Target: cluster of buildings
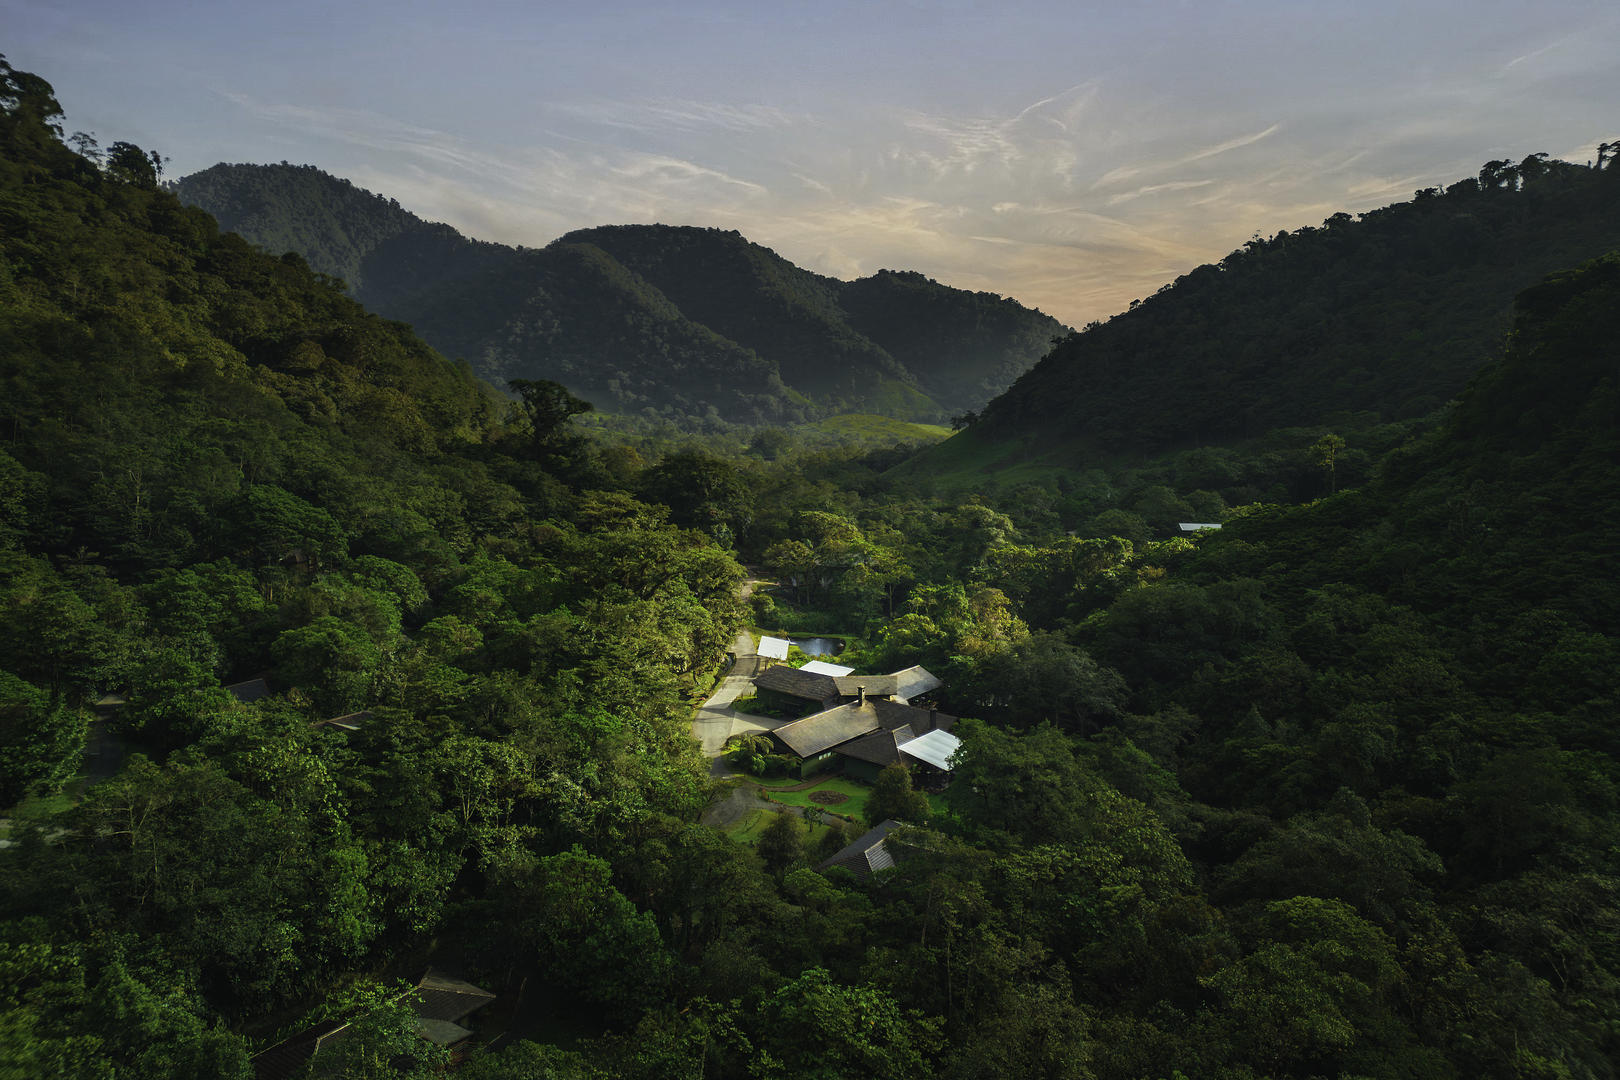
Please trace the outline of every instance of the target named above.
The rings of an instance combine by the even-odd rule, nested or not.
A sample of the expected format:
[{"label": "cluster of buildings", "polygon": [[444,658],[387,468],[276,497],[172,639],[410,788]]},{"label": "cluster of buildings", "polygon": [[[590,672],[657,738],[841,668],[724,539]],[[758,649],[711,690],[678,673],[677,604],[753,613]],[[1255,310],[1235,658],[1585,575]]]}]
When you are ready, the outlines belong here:
[{"label": "cluster of buildings", "polygon": [[[944,684],[920,665],[885,675],[857,675],[853,669],[818,660],[797,668],[769,665],[754,678],[756,693],[762,700],[800,709],[809,703],[817,708],[813,713],[775,728],[769,733],[782,753],[797,761],[802,777],[841,766],[846,775],[872,782],[884,766],[898,762],[918,767],[924,778],[941,778],[950,771],[950,760],[961,742],[951,731],[957,718],[937,711],[930,696]],[[786,656],[785,640],[765,636],[758,653],[767,660]]]}]

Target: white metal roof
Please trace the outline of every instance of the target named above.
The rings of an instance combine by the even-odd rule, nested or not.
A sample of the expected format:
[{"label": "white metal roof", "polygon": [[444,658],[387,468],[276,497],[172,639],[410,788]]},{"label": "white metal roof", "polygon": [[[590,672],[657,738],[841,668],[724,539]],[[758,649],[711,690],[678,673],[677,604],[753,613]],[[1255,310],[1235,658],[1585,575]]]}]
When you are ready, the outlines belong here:
[{"label": "white metal roof", "polygon": [[897,696],[908,699],[944,686],[940,679],[920,666],[914,666],[895,673]]},{"label": "white metal roof", "polygon": [[786,639],[770,636],[762,636],[757,649],[757,655],[769,659],[786,660],[790,643]]},{"label": "white metal roof", "polygon": [[1184,532],[1191,532],[1205,530],[1218,530],[1222,527],[1220,523],[1186,522],[1181,522],[1179,525],[1180,530]]},{"label": "white metal roof", "polygon": [[934,729],[897,747],[901,752],[943,770],[951,769],[950,759],[961,745],[961,740],[956,736],[944,730]]},{"label": "white metal roof", "polygon": [[825,662],[818,660],[805,663],[799,670],[807,672],[837,677],[847,676],[853,673],[853,668]]}]

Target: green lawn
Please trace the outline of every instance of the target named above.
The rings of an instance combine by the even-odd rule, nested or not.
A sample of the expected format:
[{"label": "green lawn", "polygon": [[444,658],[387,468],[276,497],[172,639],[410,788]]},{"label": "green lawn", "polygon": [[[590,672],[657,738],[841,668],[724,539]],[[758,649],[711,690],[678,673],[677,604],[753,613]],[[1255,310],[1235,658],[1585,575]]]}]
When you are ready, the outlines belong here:
[{"label": "green lawn", "polygon": [[[749,847],[756,847],[761,834],[770,823],[775,811],[761,808],[752,812],[745,818],[723,831],[735,841]],[[805,845],[808,850],[813,850],[830,827],[826,825],[807,822]]]},{"label": "green lawn", "polygon": [[[864,811],[872,790],[867,784],[840,776],[833,776],[817,786],[796,791],[787,791],[782,789],[796,786],[803,782],[792,778],[765,779],[751,778],[747,781],[761,788],[766,798],[785,805],[814,806],[831,813],[854,817],[858,825],[865,827]],[[941,794],[926,794],[933,814],[932,823],[937,826],[952,820],[952,816]],[[834,806],[822,806],[810,800],[810,793],[824,790],[837,791],[849,796],[847,800]]]},{"label": "green lawn", "polygon": [[[773,801],[787,805],[815,807],[829,813],[853,817],[858,824],[864,824],[863,814],[866,802],[872,790],[869,785],[835,776],[811,788],[797,791],[765,790],[765,796]],[[819,791],[836,791],[848,796],[846,801],[833,806],[824,806],[811,800],[810,795]]]},{"label": "green lawn", "polygon": [[916,481],[935,491],[988,490],[1006,491],[1024,484],[1052,484],[1060,476],[1073,471],[1081,453],[1078,447],[1019,441],[990,441],[979,437],[971,428],[960,432],[895,466],[884,474],[889,479]]},{"label": "green lawn", "polygon": [[28,796],[4,814],[10,818],[23,821],[42,822],[74,808],[82,797],[88,781],[86,774],[81,774],[68,781],[61,792],[44,796]]}]

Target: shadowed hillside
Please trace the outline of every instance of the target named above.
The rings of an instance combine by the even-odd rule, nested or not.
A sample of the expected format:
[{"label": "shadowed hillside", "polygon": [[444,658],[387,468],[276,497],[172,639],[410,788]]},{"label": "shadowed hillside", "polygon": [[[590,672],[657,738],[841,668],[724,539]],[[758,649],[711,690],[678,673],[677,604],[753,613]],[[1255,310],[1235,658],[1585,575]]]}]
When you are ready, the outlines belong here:
[{"label": "shadowed hillside", "polygon": [[575,232],[538,251],[470,241],[447,226],[423,222],[388,200],[307,166],[217,165],[174,185],[183,200],[218,214],[223,224],[273,252],[297,250],[318,270],[344,278],[366,305],[413,325],[428,341],[498,383],[511,378],[553,378],[614,412],[751,423],[787,423],[861,410],[907,420],[936,421],[977,408],[1032,364],[1064,328],[1055,320],[998,296],[952,289],[918,275],[885,273],[850,284],[811,273],[731,231],[655,225],[608,226]]},{"label": "shadowed hillside", "polygon": [[1515,294],[1544,275],[1620,245],[1620,170],[1587,168],[1536,156],[1516,167],[1494,161],[1475,179],[1417,193],[1416,199],[1359,216],[1336,214],[1320,226],[1253,240],[1217,264],[1201,266],[1110,321],[1070,336],[986,409],[973,434],[986,460],[1024,448],[1092,453],[1150,453],[1197,445],[1219,445],[1291,426],[1340,423],[1353,412],[1366,424],[1423,416],[1452,398],[1501,343]]}]

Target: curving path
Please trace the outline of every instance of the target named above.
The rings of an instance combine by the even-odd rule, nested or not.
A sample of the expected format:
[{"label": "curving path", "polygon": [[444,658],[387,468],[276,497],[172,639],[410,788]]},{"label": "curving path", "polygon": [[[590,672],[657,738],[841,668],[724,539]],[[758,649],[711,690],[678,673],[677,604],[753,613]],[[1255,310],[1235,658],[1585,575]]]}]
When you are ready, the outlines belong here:
[{"label": "curving path", "polygon": [[[730,775],[730,770],[720,758],[725,742],[733,735],[756,731],[769,731],[786,722],[739,712],[731,708],[731,702],[753,692],[752,678],[759,672],[761,662],[756,652],[756,643],[752,634],[745,629],[737,635],[732,648],[732,666],[711,695],[697,710],[692,721],[692,735],[699,743],[702,753],[713,761],[712,771],[716,776]],[[750,577],[739,586],[739,596],[745,600],[762,580]]]},{"label": "curving path", "polygon": [[755,718],[736,712],[729,703],[752,692],[752,678],[757,673],[759,662],[752,634],[745,630],[739,634],[733,646],[734,659],[731,668],[715,689],[711,697],[699,707],[692,721],[692,733],[699,743],[704,756],[717,760],[725,743],[739,724]]}]

